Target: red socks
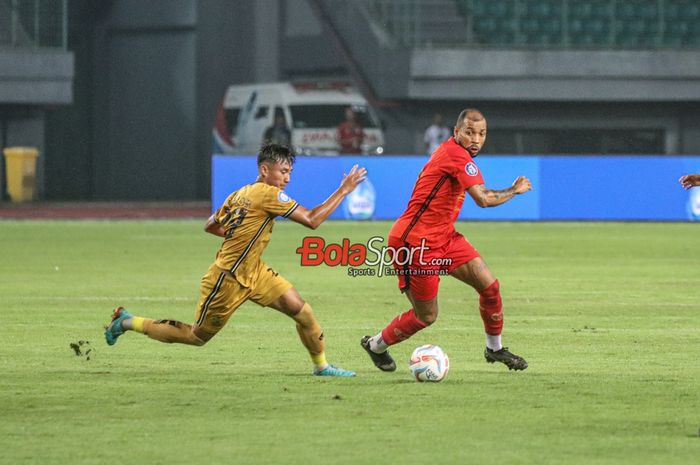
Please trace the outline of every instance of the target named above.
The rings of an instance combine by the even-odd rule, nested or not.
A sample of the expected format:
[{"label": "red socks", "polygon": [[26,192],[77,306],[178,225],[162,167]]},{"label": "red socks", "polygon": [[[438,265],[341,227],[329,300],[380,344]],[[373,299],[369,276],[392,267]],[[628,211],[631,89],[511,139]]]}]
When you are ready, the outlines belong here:
[{"label": "red socks", "polygon": [[[501,298],[499,281],[497,280],[487,288],[479,291],[480,297],[480,312],[486,333],[493,336],[497,336],[501,335],[503,324],[502,302]],[[407,339],[429,325],[417,318],[413,309],[410,309],[395,318],[382,330],[381,335],[383,342],[388,345],[392,345]]]},{"label": "red socks", "polygon": [[496,336],[501,334],[503,326],[502,302],[499,289],[499,281],[497,280],[487,288],[479,291],[480,297],[480,312],[484,325],[485,331],[487,334]]},{"label": "red socks", "polygon": [[417,318],[413,309],[409,309],[409,310],[398,316],[393,320],[383,329],[381,334],[384,342],[388,345],[392,345],[407,339],[417,332],[424,328],[428,325]]}]

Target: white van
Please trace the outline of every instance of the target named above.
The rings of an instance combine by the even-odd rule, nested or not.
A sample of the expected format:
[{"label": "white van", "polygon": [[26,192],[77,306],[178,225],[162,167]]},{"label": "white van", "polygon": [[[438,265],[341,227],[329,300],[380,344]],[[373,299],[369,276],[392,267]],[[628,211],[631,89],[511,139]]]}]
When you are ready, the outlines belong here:
[{"label": "white van", "polygon": [[384,150],[384,135],[374,111],[363,97],[350,84],[337,82],[297,83],[282,82],[265,84],[233,85],[228,88],[216,118],[213,134],[214,153],[237,153],[256,154],[260,147],[265,130],[272,125],[276,114],[283,113],[291,133],[291,144],[299,154],[335,155],[339,153],[339,146],[336,137],[336,127],[345,120],[345,111],[349,106],[354,110],[363,128],[364,140],[361,149],[364,154],[382,154]]}]

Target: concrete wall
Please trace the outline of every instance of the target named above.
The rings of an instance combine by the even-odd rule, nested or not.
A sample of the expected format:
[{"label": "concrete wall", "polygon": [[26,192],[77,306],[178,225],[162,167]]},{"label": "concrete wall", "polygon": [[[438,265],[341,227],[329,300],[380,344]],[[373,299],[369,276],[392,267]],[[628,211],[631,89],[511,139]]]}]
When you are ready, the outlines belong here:
[{"label": "concrete wall", "polygon": [[443,99],[460,95],[464,97],[493,100],[592,101],[633,101],[656,102],[679,101],[700,101],[700,51],[544,51],[437,49],[435,50],[413,50],[410,67],[408,97],[415,99]]},{"label": "concrete wall", "polygon": [[346,79],[348,75],[346,62],[340,52],[329,37],[323,25],[316,16],[315,11],[307,0],[286,0],[279,3],[279,59],[279,80],[289,80],[320,77]]},{"label": "concrete wall", "polygon": [[113,3],[106,20],[99,23],[95,31],[96,45],[94,51],[94,99],[92,113],[95,138],[92,150],[94,159],[93,198],[116,200],[146,200],[187,199],[196,197],[196,159],[194,139],[195,103],[196,11],[194,2],[183,0],[169,0],[166,4],[126,0]]},{"label": "concrete wall", "polygon": [[26,49],[0,48],[0,104],[47,105],[53,105],[68,104],[72,102],[73,54],[65,51],[48,49]]}]

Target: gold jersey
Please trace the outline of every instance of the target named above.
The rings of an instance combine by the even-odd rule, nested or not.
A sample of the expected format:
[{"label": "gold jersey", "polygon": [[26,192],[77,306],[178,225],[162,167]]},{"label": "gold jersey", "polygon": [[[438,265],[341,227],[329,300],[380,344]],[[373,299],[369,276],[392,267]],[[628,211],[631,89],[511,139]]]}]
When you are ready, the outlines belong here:
[{"label": "gold jersey", "polygon": [[215,219],[218,224],[222,225],[225,231],[225,238],[217,254],[215,263],[219,268],[227,270],[233,274],[238,282],[245,286],[250,286],[256,281],[259,270],[258,266],[263,252],[269,242],[274,221],[277,216],[288,217],[298,207],[298,203],[291,199],[280,188],[260,182],[256,182],[245,186],[229,195],[223,204],[215,213]]}]

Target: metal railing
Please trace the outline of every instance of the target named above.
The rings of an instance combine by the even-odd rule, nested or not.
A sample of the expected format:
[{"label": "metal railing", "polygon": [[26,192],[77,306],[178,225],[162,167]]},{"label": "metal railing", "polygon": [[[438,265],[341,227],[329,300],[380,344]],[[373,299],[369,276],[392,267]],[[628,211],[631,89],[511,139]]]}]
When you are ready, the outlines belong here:
[{"label": "metal railing", "polygon": [[0,46],[19,48],[54,48],[67,49],[67,0],[0,0]]},{"label": "metal railing", "polygon": [[700,49],[700,0],[364,0],[371,18],[401,45],[414,48],[437,46],[512,48],[623,49]]}]

